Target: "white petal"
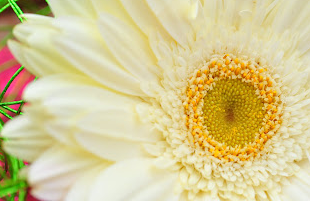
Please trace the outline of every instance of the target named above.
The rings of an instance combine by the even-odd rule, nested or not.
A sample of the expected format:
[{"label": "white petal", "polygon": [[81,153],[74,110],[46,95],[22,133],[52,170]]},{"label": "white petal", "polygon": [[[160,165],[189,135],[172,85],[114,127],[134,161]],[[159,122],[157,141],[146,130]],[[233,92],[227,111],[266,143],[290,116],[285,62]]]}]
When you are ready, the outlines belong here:
[{"label": "white petal", "polygon": [[98,26],[99,26],[102,35],[108,47],[119,62],[131,73],[137,77],[141,80],[148,81],[156,81],[156,77],[155,73],[158,69],[154,66],[156,63],[156,59],[154,55],[151,50],[146,37],[137,30],[135,30],[121,21],[115,17],[108,14],[101,14]]},{"label": "white petal", "polygon": [[[14,28],[13,32],[17,39],[21,41],[21,44],[15,43],[9,44],[14,55],[16,50],[17,59],[24,65],[37,75],[39,76],[43,76],[56,73],[80,73],[77,69],[64,59],[62,55],[55,49],[54,45],[51,41],[51,38],[53,38],[60,32],[52,26],[52,20],[48,20],[39,18],[35,18],[31,22],[27,22],[18,25]],[[22,55],[18,52],[22,52],[23,57]]]},{"label": "white petal", "polygon": [[130,25],[135,28],[136,28],[136,26],[134,22],[132,21],[131,16],[128,15],[126,11],[122,5],[119,0],[91,0],[91,1],[93,5],[99,16],[102,13],[108,13],[118,18],[129,25]]},{"label": "white petal", "polygon": [[307,25],[305,24],[305,20],[309,18],[309,8],[310,6],[309,1],[298,1],[294,2],[288,1],[280,1],[278,4],[279,8],[277,10],[273,10],[274,14],[275,14],[274,17],[272,27],[275,31],[279,33],[283,32],[288,29],[292,29],[293,30],[298,29],[297,25],[298,26],[303,25],[302,29],[304,29]]},{"label": "white petal", "polygon": [[[55,47],[71,64],[99,82],[109,87],[122,92],[134,95],[144,95],[141,91],[139,81],[133,76],[122,68],[107,48],[97,27],[92,21],[75,19],[76,18],[62,18],[54,22],[54,26],[60,29],[64,32],[61,36],[54,37]],[[108,75],[110,76],[103,76]]]},{"label": "white petal", "polygon": [[153,124],[147,123],[143,123],[137,116],[133,108],[125,107],[119,104],[118,108],[112,109],[102,110],[98,110],[84,117],[77,125],[82,131],[89,132],[96,134],[102,135],[108,137],[119,139],[123,139],[135,141],[154,142],[161,140],[162,136],[160,132],[156,129],[155,129]]},{"label": "white petal", "polygon": [[187,46],[188,42],[192,39],[193,35],[193,30],[189,21],[190,16],[192,16],[191,9],[192,5],[186,0],[169,0],[171,1],[163,0],[146,0],[153,12],[157,17],[162,24],[170,35],[180,44],[185,47]]},{"label": "white petal", "polygon": [[310,186],[304,183],[303,183],[298,179],[294,177],[293,176],[290,180],[291,184],[287,186],[285,186],[282,190],[282,196],[289,200],[308,201],[310,197],[310,193],[309,190]]},{"label": "white petal", "polygon": [[65,199],[67,201],[83,201],[88,200],[89,195],[90,197],[90,192],[95,181],[99,174],[105,167],[106,166],[97,166],[99,167],[92,168],[83,174],[83,176],[78,179],[71,188],[68,193]]},{"label": "white petal", "polygon": [[113,109],[123,106],[121,105],[135,107],[133,106],[141,101],[136,98],[116,93],[107,89],[97,87],[93,86],[73,86],[71,87],[63,87],[61,91],[54,92],[44,99],[43,104],[51,114],[63,117],[71,117],[74,115],[85,115],[85,112],[96,111],[102,109]]},{"label": "white petal", "polygon": [[95,18],[96,16],[96,12],[95,12],[93,7],[89,0],[49,0],[49,4],[53,13],[56,17],[62,16],[71,15],[88,18]]},{"label": "white petal", "polygon": [[[13,33],[16,38],[21,42],[26,44],[29,45],[28,40],[28,39],[31,35],[37,31],[46,31],[46,33],[50,33],[50,34],[58,32],[50,26],[54,18],[46,16],[31,14],[24,14],[25,17],[27,17],[27,21],[22,24],[19,24],[14,27]],[[38,45],[40,44],[38,43],[37,43]]]},{"label": "white petal", "polygon": [[70,119],[66,118],[58,118],[54,119],[55,118],[47,120],[46,120],[43,125],[45,130],[49,135],[53,137],[60,142],[67,145],[72,146],[76,146],[77,144],[75,139],[73,135],[73,133],[75,130],[75,122]]},{"label": "white petal", "polygon": [[40,122],[36,122],[33,118],[32,120],[28,115],[19,116],[14,118],[14,120],[8,121],[2,130],[1,135],[9,140],[3,142],[3,146],[6,151],[7,152],[21,159],[31,162],[35,160],[40,154],[51,146],[54,142],[54,140],[44,132],[35,126],[36,123],[40,124]]},{"label": "white petal", "polygon": [[39,76],[48,74],[48,72],[44,72],[44,70],[35,65],[33,66],[29,64],[25,57],[25,52],[27,52],[27,49],[22,45],[18,42],[11,40],[9,40],[8,43],[9,48],[11,52],[12,52],[14,56],[17,60],[17,61],[26,67],[28,71],[35,75]]},{"label": "white petal", "polygon": [[98,85],[97,83],[86,77],[78,75],[70,74],[60,74],[56,75],[53,75],[46,77],[40,79],[35,82],[30,83],[25,90],[23,96],[24,99],[28,101],[32,102],[45,99],[46,97],[47,96],[55,93],[69,87],[83,85],[81,86],[90,85]]},{"label": "white petal", "polygon": [[32,187],[32,193],[37,197],[44,200],[57,200],[61,199],[65,196],[67,192],[69,187],[87,170],[96,166],[107,163],[88,153],[78,150],[68,148],[60,146],[54,146],[41,155],[30,167],[28,178],[28,182]]},{"label": "white petal", "polygon": [[37,76],[45,76],[57,73],[73,73],[80,74],[75,68],[69,65],[65,65],[68,63],[64,61],[59,57],[57,57],[57,54],[52,53],[49,55],[45,54],[39,50],[32,49],[28,48],[24,48],[21,50],[25,52],[24,53],[26,63],[24,64],[29,65],[25,67],[28,69],[28,66],[31,66],[30,69],[38,69],[35,72]]},{"label": "white petal", "polygon": [[78,34],[72,33],[74,34],[63,37],[59,37],[55,38],[55,43],[57,44],[57,48],[67,60],[71,62],[75,66],[88,75],[104,85],[121,92],[133,95],[144,95],[140,88],[140,84],[138,80],[119,66],[113,57],[101,44],[94,40],[90,38],[86,38]]},{"label": "white petal", "polygon": [[101,173],[98,178],[94,186],[92,191],[90,200],[98,200],[121,201],[125,200],[132,201],[137,201],[148,200],[152,201],[159,200],[168,201],[169,195],[173,194],[174,184],[176,181],[177,175],[168,172],[155,169],[152,169],[151,162],[145,159],[131,159],[114,164],[116,165],[111,166]]},{"label": "white petal", "polygon": [[112,138],[109,138],[101,135],[82,132],[84,133],[76,133],[75,136],[77,140],[84,148],[93,153],[105,159],[113,161],[119,161],[130,158],[142,157],[146,155],[140,143]]},{"label": "white petal", "polygon": [[121,0],[122,3],[125,8],[135,22],[145,34],[149,36],[153,31],[158,32],[162,35],[167,39],[168,38],[171,40],[170,36],[163,27],[156,17],[152,12],[147,4],[144,0]]}]

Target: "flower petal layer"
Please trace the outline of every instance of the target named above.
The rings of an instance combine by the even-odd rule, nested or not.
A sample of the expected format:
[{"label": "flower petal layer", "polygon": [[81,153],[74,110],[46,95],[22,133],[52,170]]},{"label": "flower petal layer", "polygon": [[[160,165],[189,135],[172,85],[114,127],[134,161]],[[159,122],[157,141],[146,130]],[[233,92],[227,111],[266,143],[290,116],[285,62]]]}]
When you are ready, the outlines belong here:
[{"label": "flower petal layer", "polygon": [[87,18],[94,18],[96,17],[96,13],[90,1],[88,0],[49,0],[49,4],[53,13],[56,17],[63,16],[77,16]]},{"label": "flower petal layer", "polygon": [[146,37],[138,30],[136,30],[119,20],[115,17],[108,14],[101,14],[98,26],[105,41],[108,47],[111,51],[115,57],[122,65],[125,68],[134,75],[141,80],[151,82],[155,82],[157,79],[155,75],[158,69],[155,65],[156,63],[156,59],[149,45]]},{"label": "flower petal layer", "polygon": [[141,201],[145,200],[154,201],[159,200],[164,201],[173,200],[177,200],[178,196],[174,194],[174,185],[176,181],[176,174],[172,174],[168,172],[152,168],[151,161],[146,159],[132,159],[116,163],[105,170],[100,174],[95,183],[92,190],[90,200],[99,200],[120,201],[124,200],[133,201]]},{"label": "flower petal layer", "polygon": [[94,167],[104,165],[104,164],[108,165],[109,163],[102,160],[82,150],[66,147],[59,145],[55,145],[41,155],[31,166],[29,170],[28,179],[29,182],[32,186],[32,193],[39,198],[45,200],[59,200],[63,199],[66,195],[68,190],[74,183],[77,179],[83,175],[83,173]]},{"label": "flower petal layer", "polygon": [[7,152],[21,159],[31,162],[35,160],[41,153],[49,148],[55,142],[53,138],[48,135],[44,131],[37,128],[33,123],[34,122],[41,123],[32,118],[28,115],[21,116],[15,117],[14,121],[9,121],[6,125],[1,132],[1,135],[6,138],[10,138],[8,140],[3,142],[3,146],[6,151]]}]

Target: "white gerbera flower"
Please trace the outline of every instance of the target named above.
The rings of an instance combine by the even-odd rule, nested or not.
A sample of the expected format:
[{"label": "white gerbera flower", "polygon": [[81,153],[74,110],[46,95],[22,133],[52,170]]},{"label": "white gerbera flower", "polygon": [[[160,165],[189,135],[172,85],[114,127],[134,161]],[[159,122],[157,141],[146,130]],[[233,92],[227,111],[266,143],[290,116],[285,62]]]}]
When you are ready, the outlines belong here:
[{"label": "white gerbera flower", "polygon": [[3,144],[8,152],[33,163],[28,170],[28,180],[34,195],[44,200],[119,201],[227,200],[294,200],[305,201],[310,199],[310,170],[307,155],[310,145],[310,91],[309,84],[310,32],[309,19],[310,2],[305,0],[288,1],[284,0],[83,0],[49,0],[56,18],[27,14],[27,22],[16,27],[14,33],[19,42],[10,41],[9,46],[19,61],[41,78],[26,89],[24,97],[30,104],[25,107],[25,114],[8,123],[1,133],[10,140]]}]

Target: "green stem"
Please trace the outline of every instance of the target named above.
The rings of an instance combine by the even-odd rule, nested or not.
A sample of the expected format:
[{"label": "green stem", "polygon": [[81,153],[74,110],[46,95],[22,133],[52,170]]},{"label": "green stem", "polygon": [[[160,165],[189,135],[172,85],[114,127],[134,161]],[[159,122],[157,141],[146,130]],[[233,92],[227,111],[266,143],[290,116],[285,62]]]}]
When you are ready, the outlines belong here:
[{"label": "green stem", "polygon": [[0,109],[0,113],[6,117],[10,119],[13,119],[13,117],[7,114],[7,113]]},{"label": "green stem", "polygon": [[[6,3],[8,4],[2,5],[4,6],[0,5],[1,6],[0,10],[0,14],[1,13],[9,7],[10,7],[10,3]],[[14,0],[15,2],[19,0]]]},{"label": "green stem", "polygon": [[[15,110],[7,106],[0,106],[7,110],[16,114],[24,114],[19,111],[21,110]],[[20,108],[21,108],[21,107],[20,106]]]},{"label": "green stem", "polygon": [[0,106],[8,105],[12,105],[21,104],[25,102],[22,100],[19,101],[15,101],[9,102],[0,103]]},{"label": "green stem", "polygon": [[23,13],[19,6],[17,4],[14,0],[8,0],[10,5],[11,5],[12,8],[15,13],[21,22],[25,21],[24,20],[22,16],[21,18],[21,16]]},{"label": "green stem", "polygon": [[23,66],[19,68],[14,74],[9,81],[0,95],[0,102],[1,102],[4,96],[4,95],[10,86],[11,84],[14,80],[24,68]]}]

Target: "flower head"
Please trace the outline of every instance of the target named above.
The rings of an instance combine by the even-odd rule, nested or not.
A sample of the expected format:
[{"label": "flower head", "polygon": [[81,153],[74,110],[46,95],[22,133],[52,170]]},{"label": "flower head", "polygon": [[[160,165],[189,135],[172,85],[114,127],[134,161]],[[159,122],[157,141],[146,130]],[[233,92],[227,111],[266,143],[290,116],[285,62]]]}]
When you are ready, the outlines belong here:
[{"label": "flower head", "polygon": [[309,103],[309,41],[307,20],[310,3],[300,0],[294,1],[174,0],[90,0],[86,1],[50,0],[55,18],[27,14],[28,21],[16,27],[14,32],[19,42],[13,40],[8,44],[18,60],[41,79],[27,88],[24,97],[30,104],[25,109],[25,114],[6,124],[2,134],[10,139],[4,145],[7,151],[33,163],[28,170],[28,180],[36,197],[49,200],[220,200],[307,200],[310,196],[308,189],[310,175],[307,157],[310,146]]}]

